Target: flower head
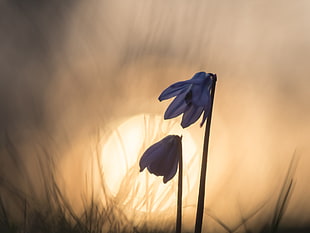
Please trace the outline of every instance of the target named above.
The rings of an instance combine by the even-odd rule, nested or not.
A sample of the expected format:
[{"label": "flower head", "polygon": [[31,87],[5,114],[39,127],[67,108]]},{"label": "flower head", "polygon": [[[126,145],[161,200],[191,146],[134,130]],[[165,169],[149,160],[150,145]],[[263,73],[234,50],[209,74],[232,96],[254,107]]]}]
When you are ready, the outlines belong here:
[{"label": "flower head", "polygon": [[159,97],[160,101],[168,99],[176,96],[167,109],[164,115],[164,119],[170,119],[178,116],[183,113],[181,125],[184,129],[189,126],[198,120],[203,112],[204,112],[203,118],[200,126],[202,126],[210,112],[211,100],[211,95],[210,95],[212,84],[212,79],[215,75],[211,73],[197,72],[190,80],[182,81],[173,84],[163,91]]},{"label": "flower head", "polygon": [[169,135],[164,138],[158,142],[149,147],[144,153],[141,158],[139,164],[141,173],[146,167],[149,172],[158,176],[163,176],[163,182],[166,183],[175,176],[177,169],[179,161],[180,156],[182,156],[182,145],[181,141],[182,137],[175,135]]}]

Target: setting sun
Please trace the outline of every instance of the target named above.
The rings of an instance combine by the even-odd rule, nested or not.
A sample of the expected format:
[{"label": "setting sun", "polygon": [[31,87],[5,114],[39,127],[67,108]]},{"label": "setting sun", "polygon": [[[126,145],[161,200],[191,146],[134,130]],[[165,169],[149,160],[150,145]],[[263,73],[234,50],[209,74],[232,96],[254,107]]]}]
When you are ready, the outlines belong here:
[{"label": "setting sun", "polygon": [[[110,192],[123,204],[127,205],[137,210],[151,212],[157,210],[164,210],[175,205],[176,181],[175,177],[171,182],[164,184],[161,177],[157,177],[144,171],[140,173],[138,162],[145,149],[155,142],[161,139],[167,134],[175,134],[183,136],[183,153],[185,167],[183,169],[189,171],[198,169],[198,157],[194,156],[197,152],[196,146],[189,132],[183,130],[178,124],[164,121],[161,116],[142,114],[130,118],[121,123],[117,128],[105,141],[102,151],[102,162],[105,181]],[[184,176],[184,195],[183,199],[186,199],[187,195],[196,183],[198,178],[198,174],[190,177],[190,183],[188,177]],[[190,174],[190,172],[186,172],[183,174]]]}]

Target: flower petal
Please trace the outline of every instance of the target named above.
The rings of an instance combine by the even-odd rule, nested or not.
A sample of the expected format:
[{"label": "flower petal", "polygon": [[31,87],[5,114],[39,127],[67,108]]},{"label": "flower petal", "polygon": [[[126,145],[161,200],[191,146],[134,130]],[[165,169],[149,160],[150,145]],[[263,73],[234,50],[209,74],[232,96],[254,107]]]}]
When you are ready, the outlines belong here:
[{"label": "flower petal", "polygon": [[200,72],[196,73],[192,78],[192,79],[189,80],[191,84],[195,84],[200,85],[204,83],[205,82],[210,82],[214,74],[210,73]]},{"label": "flower petal", "polygon": [[205,79],[207,76],[208,75],[204,72],[197,72],[190,80],[192,84],[200,84],[205,81]]},{"label": "flower petal", "polygon": [[211,99],[210,99],[206,106],[205,105],[203,112],[204,110],[202,120],[200,124],[200,127],[202,127],[210,113],[211,105],[210,107],[211,103]]},{"label": "flower petal", "polygon": [[177,96],[171,103],[166,110],[164,115],[164,119],[170,119],[176,117],[181,114],[186,110],[188,105],[185,100],[186,94],[187,96],[188,91]]},{"label": "flower petal", "polygon": [[[177,171],[179,160],[180,159],[174,159],[174,160],[170,162],[169,170],[166,171],[163,178],[163,182],[166,183],[174,177]],[[176,155],[175,157],[177,157]]]},{"label": "flower petal", "polygon": [[158,176],[163,176],[169,171],[171,167],[171,163],[175,158],[176,151],[175,142],[178,136],[174,135],[170,135],[166,137],[161,141],[165,144],[160,148],[162,148],[161,153],[161,155],[147,167],[150,173],[152,173]]},{"label": "flower petal", "polygon": [[174,145],[175,149],[177,150],[172,152],[176,154],[172,154],[168,155],[171,156],[173,160],[174,159],[173,163],[172,163],[168,173],[163,177],[163,182],[166,183],[174,177],[177,171],[178,166],[180,158],[182,155],[182,145],[181,138],[180,136],[178,141],[177,139],[174,143],[176,144]]},{"label": "flower petal", "polygon": [[211,81],[211,85],[206,88],[208,90],[205,90],[202,94],[201,99],[204,103],[204,112],[202,122],[200,123],[200,127],[202,127],[207,117],[209,116],[211,108],[211,92],[210,94],[211,90],[212,83]]},{"label": "flower petal", "polygon": [[164,176],[163,178],[164,184],[168,181],[173,178],[176,173],[180,156],[179,153],[182,149],[181,141],[181,137],[174,135],[172,139],[174,139],[169,142],[169,149],[166,151],[165,156],[161,161],[157,160],[148,167],[149,172],[154,174],[158,176]]},{"label": "flower petal", "polygon": [[[168,168],[167,169],[168,164],[165,164],[164,160],[157,160],[155,161],[148,166],[147,168],[149,172],[156,175],[157,176],[162,176],[166,173],[165,172]],[[166,156],[166,153],[165,154]]]},{"label": "flower petal", "polygon": [[173,84],[164,90],[158,98],[159,100],[160,101],[171,98],[180,94],[187,89],[190,84],[189,80],[185,81],[181,81]]},{"label": "flower petal", "polygon": [[157,160],[155,161],[147,167],[150,173],[154,174],[158,176],[167,176],[171,171],[175,163],[178,164],[178,159],[176,155],[176,148],[172,146],[162,155],[164,155],[161,160]]},{"label": "flower petal", "polygon": [[205,80],[205,82],[200,85],[192,85],[191,92],[192,90],[192,103],[198,106],[205,106],[211,98],[210,94],[210,90],[211,84],[210,86],[211,81],[211,79],[209,83],[209,80]]},{"label": "flower petal", "polygon": [[202,113],[204,108],[201,106],[199,106],[191,105],[189,109],[188,110],[184,112],[181,123],[181,125],[184,129],[185,128],[189,126],[198,120]]},{"label": "flower petal", "polygon": [[144,153],[141,158],[139,162],[140,169],[140,173],[142,171],[156,160],[161,160],[161,157],[164,156],[165,152],[166,151],[168,146],[166,142],[168,136],[165,138],[149,147]]}]

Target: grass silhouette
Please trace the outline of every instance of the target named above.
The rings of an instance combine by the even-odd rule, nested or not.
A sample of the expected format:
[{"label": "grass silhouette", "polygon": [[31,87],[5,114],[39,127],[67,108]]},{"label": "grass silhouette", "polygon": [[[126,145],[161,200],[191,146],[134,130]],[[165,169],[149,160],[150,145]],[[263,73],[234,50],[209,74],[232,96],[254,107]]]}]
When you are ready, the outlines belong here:
[{"label": "grass silhouette", "polygon": [[[174,224],[175,216],[161,216],[150,225],[148,221],[152,214],[148,212],[142,214],[134,211],[128,216],[125,210],[129,208],[132,204],[128,197],[139,188],[131,189],[125,188],[132,185],[135,167],[130,167],[120,187],[120,191],[115,197],[109,193],[105,186],[104,174],[100,174],[102,192],[104,196],[104,201],[95,197],[94,190],[90,191],[90,197],[81,197],[83,201],[83,210],[78,213],[75,211],[68,198],[61,190],[56,181],[55,174],[57,170],[54,162],[52,158],[46,150],[42,150],[43,156],[38,156],[38,162],[40,170],[40,174],[44,187],[39,198],[22,162],[18,161],[17,150],[14,145],[7,134],[6,151],[13,161],[15,165],[26,180],[26,184],[30,191],[26,192],[3,175],[0,176],[0,233],[100,233],[107,232],[114,233],[133,232],[137,233],[166,232],[174,232],[175,222]],[[294,176],[298,160],[294,154],[279,193],[276,199],[276,203],[268,222],[255,224],[251,224],[266,206],[272,204],[270,199],[263,203],[246,216],[241,215],[241,220],[232,227],[227,225],[219,218],[213,214],[211,210],[205,209],[205,216],[213,221],[223,229],[219,232],[235,233],[240,232],[276,233],[303,232],[309,232],[310,228],[305,227],[291,229],[281,225],[283,217],[286,213],[289,202],[293,194],[295,182]],[[156,204],[157,208],[165,205],[171,193],[167,190],[159,202],[155,204],[151,197],[146,197],[144,201],[151,206]],[[149,191],[156,190],[158,187],[155,182],[148,187]],[[100,154],[97,152],[97,163],[99,169],[100,167]],[[94,189],[93,185],[90,186]]]}]

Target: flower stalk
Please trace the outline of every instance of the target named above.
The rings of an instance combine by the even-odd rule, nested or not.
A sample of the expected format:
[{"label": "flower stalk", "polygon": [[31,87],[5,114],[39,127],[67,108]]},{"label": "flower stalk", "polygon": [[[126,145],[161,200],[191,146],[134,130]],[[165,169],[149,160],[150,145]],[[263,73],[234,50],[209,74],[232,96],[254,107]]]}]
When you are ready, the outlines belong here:
[{"label": "flower stalk", "polygon": [[216,73],[213,77],[213,79],[211,91],[211,103],[209,117],[208,115],[205,131],[204,142],[202,158],[200,181],[198,199],[195,228],[195,233],[201,233],[202,227],[203,218],[204,210],[205,188],[206,180],[207,167],[208,155],[209,142],[210,130],[212,115],[213,104],[214,100],[214,96],[216,85],[217,78]]},{"label": "flower stalk", "polygon": [[183,157],[181,152],[179,155],[179,164],[178,181],[178,187],[177,204],[177,209],[176,226],[176,233],[181,233],[182,217],[182,199],[183,181]]}]

